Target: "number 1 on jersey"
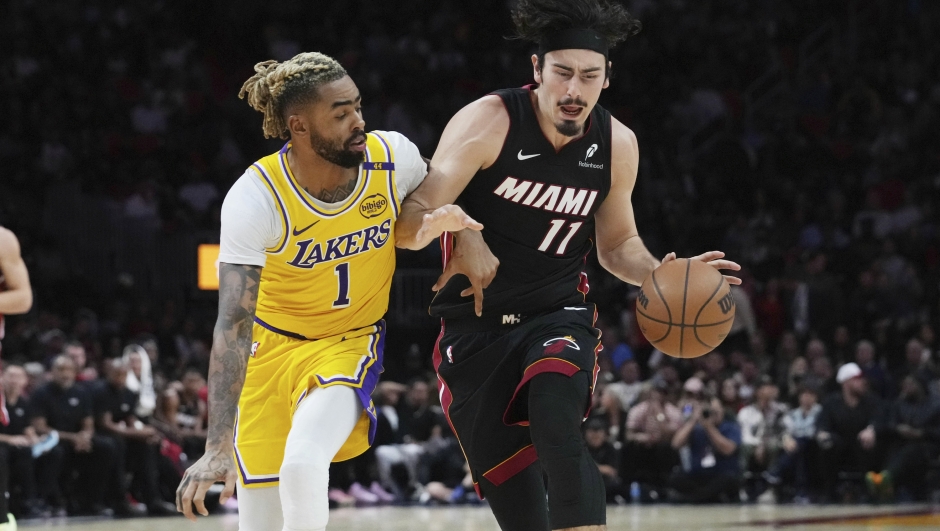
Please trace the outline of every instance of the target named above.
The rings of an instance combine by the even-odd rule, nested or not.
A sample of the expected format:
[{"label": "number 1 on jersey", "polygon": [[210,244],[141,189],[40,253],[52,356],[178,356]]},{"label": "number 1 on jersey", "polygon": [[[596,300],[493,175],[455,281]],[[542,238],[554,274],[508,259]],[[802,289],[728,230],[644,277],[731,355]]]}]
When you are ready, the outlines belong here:
[{"label": "number 1 on jersey", "polygon": [[[551,220],[551,227],[537,250],[544,252],[548,249],[567,221],[563,219]],[[555,253],[557,255],[562,255],[565,253],[567,246],[571,239],[584,223],[582,222],[571,222],[568,233],[564,238],[559,245]]]},{"label": "number 1 on jersey", "polygon": [[337,265],[334,269],[334,273],[338,278],[338,294],[337,298],[332,305],[333,308],[342,308],[350,306],[349,291],[349,262],[344,262]]}]

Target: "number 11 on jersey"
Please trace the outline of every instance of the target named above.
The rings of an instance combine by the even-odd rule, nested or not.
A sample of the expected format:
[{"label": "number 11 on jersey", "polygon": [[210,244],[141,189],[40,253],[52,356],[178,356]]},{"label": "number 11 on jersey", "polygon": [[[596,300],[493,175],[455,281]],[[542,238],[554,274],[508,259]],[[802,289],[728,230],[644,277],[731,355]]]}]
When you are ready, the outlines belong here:
[{"label": "number 11 on jersey", "polygon": [[338,294],[336,299],[331,306],[334,308],[344,308],[350,306],[349,291],[349,262],[344,262],[335,266],[334,273],[338,279]]},{"label": "number 11 on jersey", "polygon": [[[537,250],[544,252],[549,248],[556,237],[566,223],[564,219],[551,220],[551,227]],[[583,222],[571,222],[568,233],[560,243],[555,253],[557,255],[563,255],[570,240],[584,223]]]}]

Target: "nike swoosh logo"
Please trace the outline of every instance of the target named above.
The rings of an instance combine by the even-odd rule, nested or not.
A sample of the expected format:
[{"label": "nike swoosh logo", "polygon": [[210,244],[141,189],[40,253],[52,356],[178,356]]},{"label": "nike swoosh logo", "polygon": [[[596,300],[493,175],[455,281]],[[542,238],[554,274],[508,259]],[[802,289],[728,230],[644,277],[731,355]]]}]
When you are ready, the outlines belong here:
[{"label": "nike swoosh logo", "polygon": [[589,310],[587,308],[575,307],[563,307],[564,310],[581,311],[585,311]]},{"label": "nike swoosh logo", "polygon": [[319,222],[319,220],[317,220],[303,229],[299,230],[295,227],[292,232],[295,237],[300,235],[308,230]]},{"label": "nike swoosh logo", "polygon": [[540,156],[540,154],[523,155],[521,150],[520,150],[517,156],[518,160],[522,161],[523,160],[529,159],[535,157]]}]

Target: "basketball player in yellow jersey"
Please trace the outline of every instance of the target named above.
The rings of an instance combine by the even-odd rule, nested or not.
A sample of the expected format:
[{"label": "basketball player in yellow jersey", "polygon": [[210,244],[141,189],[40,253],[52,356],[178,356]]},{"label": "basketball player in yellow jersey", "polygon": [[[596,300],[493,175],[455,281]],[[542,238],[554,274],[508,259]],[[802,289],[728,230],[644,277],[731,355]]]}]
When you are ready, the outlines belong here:
[{"label": "basketball player in yellow jersey", "polygon": [[[376,413],[370,397],[381,371],[385,333],[384,316],[395,262],[394,226],[402,200],[422,182],[428,170],[415,145],[394,131],[365,133],[358,89],[337,61],[318,53],[304,53],[284,62],[260,62],[239,95],[264,114],[265,136],[291,138],[283,149],[254,163],[228,192],[222,208],[219,308],[209,369],[209,424],[205,456],[187,470],[177,492],[177,509],[195,521],[192,505],[205,516],[204,495],[213,482],[224,481],[223,502],[232,494],[237,482],[240,531],[325,530],[328,518],[328,475],[330,462],[352,458],[368,449],[375,433]],[[467,227],[482,228],[464,216]]]}]

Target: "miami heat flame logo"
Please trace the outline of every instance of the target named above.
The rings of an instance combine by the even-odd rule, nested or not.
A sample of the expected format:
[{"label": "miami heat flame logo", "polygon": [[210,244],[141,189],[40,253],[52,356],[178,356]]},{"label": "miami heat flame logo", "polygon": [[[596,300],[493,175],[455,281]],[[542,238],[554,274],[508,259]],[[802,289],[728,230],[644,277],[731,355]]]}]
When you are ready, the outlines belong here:
[{"label": "miami heat flame logo", "polygon": [[554,338],[547,341],[542,345],[545,347],[544,353],[550,355],[558,354],[567,347],[577,350],[581,349],[572,336],[563,336],[565,337]]}]

